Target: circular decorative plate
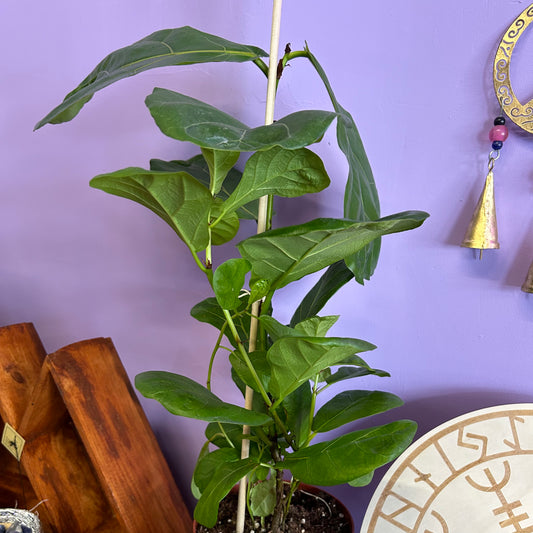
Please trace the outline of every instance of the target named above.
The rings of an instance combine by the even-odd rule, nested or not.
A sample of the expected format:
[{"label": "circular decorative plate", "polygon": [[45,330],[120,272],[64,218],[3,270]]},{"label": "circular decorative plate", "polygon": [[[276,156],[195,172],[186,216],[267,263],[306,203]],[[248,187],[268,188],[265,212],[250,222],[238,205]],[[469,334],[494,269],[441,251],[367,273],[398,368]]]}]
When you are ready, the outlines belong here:
[{"label": "circular decorative plate", "polygon": [[533,533],[533,404],[514,404],[494,407],[473,412],[454,419],[429,432],[414,443],[394,462],[375,492],[364,519],[361,533],[518,533]]}]

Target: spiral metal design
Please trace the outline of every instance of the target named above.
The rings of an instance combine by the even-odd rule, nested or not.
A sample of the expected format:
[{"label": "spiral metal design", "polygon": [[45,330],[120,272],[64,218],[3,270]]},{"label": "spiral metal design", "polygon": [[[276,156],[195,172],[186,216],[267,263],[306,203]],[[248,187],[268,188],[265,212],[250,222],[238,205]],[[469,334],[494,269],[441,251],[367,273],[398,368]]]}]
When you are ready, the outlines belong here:
[{"label": "spiral metal design", "polygon": [[511,120],[520,127],[529,133],[533,133],[533,100],[523,104],[518,100],[511,86],[510,73],[510,68],[513,51],[518,40],[533,20],[533,3],[518,16],[505,33],[498,47],[494,61],[493,74],[494,88],[499,102],[502,109]]}]

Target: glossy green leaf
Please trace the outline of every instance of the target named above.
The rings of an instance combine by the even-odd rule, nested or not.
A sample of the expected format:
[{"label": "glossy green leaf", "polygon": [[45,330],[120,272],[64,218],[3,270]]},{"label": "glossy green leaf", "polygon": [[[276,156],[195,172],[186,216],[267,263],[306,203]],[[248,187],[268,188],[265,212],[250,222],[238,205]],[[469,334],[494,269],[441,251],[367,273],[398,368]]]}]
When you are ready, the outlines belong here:
[{"label": "glossy green leaf", "polygon": [[[209,453],[209,441],[206,441],[202,447],[199,454],[195,469],[195,473],[198,465],[203,458]],[[191,485],[191,491],[193,495],[196,499],[199,499],[201,495],[201,491],[195,481],[194,476],[194,472],[192,477],[190,487]]]},{"label": "glossy green leaf", "polygon": [[272,420],[267,415],[247,410],[241,407],[226,403],[220,399],[203,386],[184,376],[161,371],[149,371],[137,375],[135,379],[135,386],[143,396],[157,400],[172,414],[212,422],[216,421],[254,426],[268,423]]},{"label": "glossy green leaf", "polygon": [[[203,155],[199,154],[185,161],[177,160],[169,161],[165,161],[157,159],[151,159],[150,164],[151,170],[171,172],[186,172],[190,174],[203,184],[206,188],[210,188],[210,175],[208,165]],[[242,178],[242,173],[237,169],[234,166],[228,173],[223,183],[222,187],[216,196],[222,200],[226,200],[233,191]],[[258,202],[254,201],[237,209],[237,214],[239,218],[257,220]]]},{"label": "glossy green leaf", "polygon": [[280,323],[270,315],[262,315],[260,320],[265,329],[269,334],[273,342],[283,337],[325,337],[330,328],[335,324],[339,317],[335,316],[320,317],[316,316],[303,321],[294,327],[286,326]]},{"label": "glossy green leaf", "polygon": [[257,152],[250,157],[245,166],[241,181],[224,204],[224,212],[234,211],[239,207],[266,195],[274,195],[290,198],[321,191],[329,185],[330,181],[321,159],[313,152],[305,148],[289,150],[276,146],[268,150]]},{"label": "glossy green leaf", "polygon": [[312,395],[310,382],[306,381],[284,399],[282,403],[282,407],[286,414],[286,424],[298,447],[304,444],[310,432],[310,416],[312,401]]},{"label": "glossy green leaf", "polygon": [[216,422],[213,422],[208,424],[205,430],[205,435],[209,442],[220,448],[228,447],[233,448],[240,449],[243,437],[243,429],[241,425]]},{"label": "glossy green leaf", "polygon": [[385,218],[375,222],[353,222],[341,219],[319,219],[300,225],[268,231],[248,238],[237,245],[241,255],[252,263],[252,273],[255,278],[264,278],[270,280],[272,289],[278,289],[304,276],[320,270],[354,253],[379,236],[411,229],[421,225],[428,215],[422,212],[410,211]]},{"label": "glossy green leaf", "polygon": [[229,492],[234,485],[243,477],[252,471],[257,465],[256,461],[250,458],[221,465],[214,474],[211,480],[205,489],[194,510],[194,517],[197,522],[207,527],[213,527],[217,522],[219,503]]},{"label": "glossy green leaf", "polygon": [[349,379],[370,375],[375,375],[379,377],[390,377],[390,374],[387,372],[382,370],[362,367],[343,367],[338,368],[336,372],[329,374],[324,380],[328,385]]},{"label": "glossy green leaf", "polygon": [[54,109],[35,126],[35,130],[48,123],[58,123],[70,120],[75,116],[86,102],[90,100],[95,92],[119,80],[153,68],[169,66],[211,62],[240,62],[253,61],[268,54],[259,48],[235,43],[186,26],[181,28],[160,30],[130,45],[112,52],[81,82],[79,86],[68,94],[60,105]]},{"label": "glossy green leaf", "polygon": [[[340,149],[345,155],[348,162],[349,170],[344,199],[344,217],[356,221],[368,221],[377,220],[380,216],[379,198],[371,168],[358,131],[351,114],[341,106],[336,98],[325,72],[314,55],[306,48],[308,57],[325,85],[335,110],[339,116],[337,123],[337,141]],[[380,250],[380,239],[376,239],[363,249],[349,257],[345,258],[347,265],[359,283],[363,283],[365,279],[370,279],[376,267]]]},{"label": "glossy green leaf", "polygon": [[352,390],[342,392],[324,404],[317,412],[313,420],[312,429],[316,432],[326,432],[342,426],[358,419],[384,412],[399,406],[403,405],[402,399],[390,393],[379,391]]},{"label": "glossy green leaf", "polygon": [[324,337],[330,329],[337,321],[339,317],[338,315],[332,315],[323,317],[315,316],[307,319],[300,322],[294,326],[295,330],[307,336]]},{"label": "glossy green leaf", "polygon": [[[197,320],[201,322],[210,324],[220,331],[224,326],[226,320],[222,309],[215,298],[211,297],[204,300],[195,305],[191,310],[191,315]],[[237,315],[233,320],[240,338],[244,342],[249,338],[249,329],[250,323],[249,316],[245,315]],[[225,332],[226,336],[235,348],[236,342],[227,326]],[[241,298],[241,304],[237,311],[245,309],[247,302],[247,298]]]},{"label": "glossy green leaf", "polygon": [[[250,370],[239,351],[235,351],[230,354],[229,359],[233,369],[245,384],[257,392],[259,391],[258,386]],[[265,352],[260,351],[256,351],[249,354],[250,360],[265,390],[268,390],[270,379],[270,367],[266,358]]]},{"label": "glossy green leaf", "polygon": [[[324,369],[336,364],[350,356],[356,353],[375,349],[375,346],[363,340],[346,338],[282,337],[273,344],[268,351],[267,358],[271,366],[271,378],[269,390],[275,398],[282,399],[295,390],[303,383],[312,378]],[[358,358],[361,366],[368,366],[362,359]]]},{"label": "glossy green leaf", "polygon": [[408,420],[403,420],[373,428],[361,430],[349,433],[335,439],[306,447],[286,456],[282,464],[292,472],[293,476],[303,482],[315,485],[330,486],[349,482],[367,475],[379,467],[391,461],[401,454],[411,442],[416,431],[416,423]]},{"label": "glossy green leaf", "polygon": [[164,134],[174,139],[190,142],[204,148],[219,150],[246,152],[268,149],[275,146],[291,149],[302,148],[317,141],[325,132],[336,115],[330,112],[315,110],[299,111],[278,120],[272,124],[250,128],[230,115],[206,103],[176,92],[165,89],[157,88],[144,100],[157,125]]},{"label": "glossy green leaf", "polygon": [[211,225],[211,243],[216,246],[224,244],[232,240],[236,235],[239,229],[240,225],[238,216],[236,212],[231,212],[222,216],[221,208],[223,204],[221,198],[215,198],[213,202],[210,214],[210,220],[219,219],[216,226]]},{"label": "glossy green leaf", "polygon": [[305,335],[288,326],[282,324],[273,317],[268,315],[262,315],[260,318],[260,322],[273,341],[277,341],[279,339],[283,337],[292,337],[297,336],[301,337]]},{"label": "glossy green leaf", "polygon": [[349,485],[353,487],[361,487],[369,485],[373,478],[374,472],[369,472],[371,473],[366,474],[348,482]]},{"label": "glossy green leaf", "polygon": [[296,310],[291,319],[290,325],[293,327],[303,320],[318,314],[331,297],[343,286],[354,277],[352,271],[348,269],[344,261],[344,259],[331,265],[307,294],[302,301]]},{"label": "glossy green leaf", "polygon": [[146,207],[151,210],[169,224],[193,252],[198,252],[206,248],[209,242],[208,229],[209,212],[212,204],[212,196],[205,187],[190,175],[184,172],[175,173],[151,171],[133,167],[97,176],[90,181],[91,186],[111,194],[129,199]]},{"label": "glossy green leaf", "polygon": [[217,194],[220,190],[225,179],[228,173],[235,165],[240,155],[240,152],[219,151],[206,148],[202,148],[202,153],[208,165],[210,176],[210,186],[209,188],[212,194]]},{"label": "glossy green leaf", "polygon": [[249,302],[252,303],[257,301],[265,297],[268,293],[270,289],[270,284],[268,280],[260,279],[252,283],[250,287],[250,293]]},{"label": "glossy green leaf", "polygon": [[215,271],[213,275],[213,289],[216,298],[222,309],[231,310],[235,310],[240,306],[241,302],[239,298],[240,292],[244,285],[246,274],[250,271],[251,267],[250,263],[246,260],[241,258],[234,258],[226,261],[219,266]]},{"label": "glossy green leaf", "polygon": [[236,462],[240,460],[240,452],[238,449],[225,447],[225,448],[215,450],[202,456],[198,461],[193,474],[193,481],[197,489],[198,499],[206,488],[211,480],[216,470],[226,463]]},{"label": "glossy green leaf", "polygon": [[250,506],[253,516],[264,517],[271,515],[273,513],[276,503],[276,481],[274,477],[256,484],[250,488]]}]

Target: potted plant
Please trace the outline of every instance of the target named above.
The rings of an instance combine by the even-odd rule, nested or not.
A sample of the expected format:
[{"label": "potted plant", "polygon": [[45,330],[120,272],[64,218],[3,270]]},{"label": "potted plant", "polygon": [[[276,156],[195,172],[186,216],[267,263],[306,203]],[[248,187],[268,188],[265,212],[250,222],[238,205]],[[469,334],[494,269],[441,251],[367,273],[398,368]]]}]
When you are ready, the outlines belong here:
[{"label": "potted plant", "polygon": [[[157,87],[144,101],[157,126],[166,136],[197,145],[201,153],[186,161],[151,160],[149,169],[127,168],[92,178],[92,187],[138,202],[159,215],[178,235],[213,292],[213,296],[193,306],[191,315],[220,331],[211,355],[206,357],[206,384],[200,384],[184,376],[161,371],[148,371],[136,376],[136,388],[146,397],[156,399],[173,414],[207,421],[206,442],[200,453],[191,487],[199,500],[193,516],[208,528],[216,524],[220,500],[242,479],[238,529],[242,530],[245,505],[254,517],[271,517],[272,531],[282,531],[291,498],[302,482],[322,486],[348,483],[357,487],[369,482],[375,469],[400,455],[414,436],[416,423],[404,420],[339,434],[339,429],[359,419],[400,406],[402,400],[387,392],[345,389],[346,381],[365,375],[384,376],[388,373],[374,368],[359,355],[376,347],[362,339],[327,336],[338,316],[319,316],[328,299],[353,278],[361,284],[372,275],[378,259],[381,236],[414,228],[421,224],[428,214],[412,211],[380,218],[377,192],[365,152],[352,117],[337,101],[323,68],[307,46],[297,52],[286,49],[281,61],[271,58],[269,67],[263,59],[267,54],[258,47],[240,44],[187,27],[157,32],[110,54],[36,126],[71,120],[95,92],[120,79],[155,67],[219,61],[254,63],[264,75],[277,70],[276,86],[287,62],[302,58],[311,62],[332,100],[333,111],[303,110],[278,119],[271,124],[250,127],[223,111],[186,95]],[[272,222],[274,196],[293,198],[322,191],[331,182],[321,159],[307,147],[319,141],[335,120],[339,148],[347,158],[349,169],[342,218],[319,218],[296,226],[276,227]],[[289,324],[280,323],[273,312],[278,290],[308,275],[324,270],[322,277],[301,302],[294,304],[295,312]],[[231,378],[246,398],[244,407],[227,403],[211,392],[213,358],[225,345],[232,368]],[[261,231],[235,244],[235,257],[220,264],[214,249],[235,239],[241,219],[257,219]],[[321,405],[321,394],[332,386],[340,389],[337,395]],[[248,157],[241,173],[235,166],[243,152]],[[314,438],[334,431],[336,436],[323,440]]]}]

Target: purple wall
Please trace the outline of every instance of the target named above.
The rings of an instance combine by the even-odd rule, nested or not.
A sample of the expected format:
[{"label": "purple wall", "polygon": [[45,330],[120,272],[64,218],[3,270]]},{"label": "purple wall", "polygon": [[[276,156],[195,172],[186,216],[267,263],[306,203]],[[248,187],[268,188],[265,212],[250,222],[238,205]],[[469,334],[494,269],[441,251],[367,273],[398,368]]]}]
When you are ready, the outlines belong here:
[{"label": "purple wall", "polygon": [[[390,370],[392,378],[361,381],[360,386],[391,390],[407,402],[394,416],[415,418],[423,432],[458,414],[495,404],[532,401],[533,298],[519,290],[533,256],[533,137],[513,128],[495,168],[496,190],[501,250],[485,252],[482,262],[475,259],[472,251],[458,247],[484,182],[489,145],[487,135],[498,109],[492,90],[492,62],[499,38],[528,2],[479,0],[354,2],[346,0],[327,3],[292,1],[284,6],[281,42],[300,49],[305,40],[325,67],[341,103],[353,113],[366,146],[380,191],[383,215],[407,209],[427,210],[432,216],[420,230],[386,238],[376,276],[364,287],[353,284],[327,306],[327,313],[343,315],[334,332],[338,335],[361,337],[379,346],[368,358],[373,365]],[[33,126],[109,52],[162,28],[188,24],[233,40],[268,47],[271,5],[266,0],[172,0],[96,0],[89,2],[1,2],[0,119],[2,175],[0,194],[0,325],[33,321],[49,352],[80,339],[111,336],[131,377],[147,369],[173,370],[201,380],[215,333],[188,317],[189,308],[209,293],[181,243],[163,223],[138,206],[89,188],[87,182],[95,174],[128,166],[146,166],[149,158],[186,158],[196,151],[161,136],[142,102],[155,85],[185,92],[235,113],[250,125],[262,123],[265,94],[264,79],[253,66],[212,65],[155,71],[122,82],[97,94],[74,122],[33,132]],[[189,498],[188,483],[203,434],[203,423],[173,418],[154,402],[142,401],[184,494]],[[287,69],[279,93],[277,116],[302,108],[330,108],[326,93],[302,59]],[[341,215],[341,196],[347,168],[330,134],[319,149],[334,182],[331,189],[306,204],[296,219]],[[515,90],[523,102],[533,93],[531,62],[532,38],[524,37],[514,57]],[[331,491],[344,497],[359,524],[372,491],[338,487]],[[232,401],[239,401],[227,376],[227,366],[220,357],[214,391]],[[311,279],[286,293],[303,295]],[[283,203],[279,213],[286,219],[294,204]],[[288,318],[292,307],[278,309]]]}]

